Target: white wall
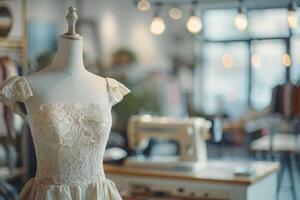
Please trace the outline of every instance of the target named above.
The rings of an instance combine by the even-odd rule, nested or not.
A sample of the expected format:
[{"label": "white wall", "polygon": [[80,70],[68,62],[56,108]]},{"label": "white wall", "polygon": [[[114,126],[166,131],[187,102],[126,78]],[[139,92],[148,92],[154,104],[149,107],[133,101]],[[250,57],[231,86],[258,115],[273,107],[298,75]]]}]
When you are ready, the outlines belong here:
[{"label": "white wall", "polygon": [[132,0],[116,0],[104,1],[91,0],[84,2],[82,11],[83,17],[95,19],[97,20],[99,26],[102,48],[104,63],[108,64],[110,61],[110,57],[113,51],[121,47],[127,47],[133,50],[136,54],[142,65],[153,66],[161,66],[168,65],[168,47],[166,44],[166,36],[164,35],[160,37],[155,37],[149,32],[148,25],[151,20],[151,16],[140,12],[135,8]]},{"label": "white wall", "polygon": [[[169,67],[171,63],[171,57],[175,54],[180,55],[186,60],[191,60],[193,55],[193,44],[190,36],[185,29],[184,24],[184,19],[177,23],[167,18],[167,10],[164,10],[164,17],[166,20],[168,30],[160,36],[155,36],[149,32],[149,28],[153,15],[153,10],[146,12],[138,11],[134,5],[132,0],[84,0],[82,3],[82,9],[80,12],[83,18],[94,19],[98,27],[101,46],[100,58],[105,65],[109,65],[111,54],[117,49],[121,47],[126,47],[132,49],[137,55],[139,63],[143,66],[148,67]],[[79,1],[73,0],[29,0],[29,20],[43,20],[48,22],[57,24],[59,32],[62,33],[66,31],[66,24],[65,17],[68,6],[78,6]]]}]

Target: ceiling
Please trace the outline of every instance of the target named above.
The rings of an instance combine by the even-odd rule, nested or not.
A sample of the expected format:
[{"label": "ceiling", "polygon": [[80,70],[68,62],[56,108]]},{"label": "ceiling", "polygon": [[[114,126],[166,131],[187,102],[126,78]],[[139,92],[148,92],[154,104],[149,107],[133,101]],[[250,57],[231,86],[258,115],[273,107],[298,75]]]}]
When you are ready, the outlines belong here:
[{"label": "ceiling", "polygon": [[[255,9],[272,8],[287,7],[290,1],[291,0],[244,0],[244,6],[250,9],[257,8]],[[198,6],[202,9],[213,9],[230,8],[234,8],[238,6],[240,1],[236,0],[195,0],[198,2]],[[160,2],[164,4],[170,5],[179,4],[189,4],[193,1],[191,0],[149,0],[153,3]],[[300,0],[295,0],[295,1],[300,7]]]}]

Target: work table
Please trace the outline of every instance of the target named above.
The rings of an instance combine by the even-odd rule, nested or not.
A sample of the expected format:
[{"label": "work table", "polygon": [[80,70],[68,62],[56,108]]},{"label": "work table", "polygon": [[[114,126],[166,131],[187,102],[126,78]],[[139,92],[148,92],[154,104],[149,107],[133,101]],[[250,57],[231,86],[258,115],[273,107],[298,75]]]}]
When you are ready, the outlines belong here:
[{"label": "work table", "polygon": [[[193,181],[206,182],[213,182],[229,184],[248,185],[252,184],[269,175],[279,170],[279,164],[274,162],[264,162],[260,161],[254,162],[247,162],[213,161],[208,161],[208,168],[198,171],[194,172],[172,171],[163,170],[147,169],[136,168],[123,166],[107,165],[104,166],[106,173],[111,173],[123,175],[131,175],[149,177],[166,178],[170,178]],[[251,176],[247,177],[243,176],[234,176],[234,168],[238,166],[250,166],[254,169],[256,173]]]},{"label": "work table", "polygon": [[[194,172],[172,171],[140,168],[123,166],[107,165],[109,164],[104,165],[106,175],[114,181],[115,181],[119,189],[130,191],[132,186],[142,186],[147,189],[147,191],[157,189],[167,191],[166,194],[170,194],[170,197],[176,196],[193,194],[193,196],[199,195],[199,199],[230,199],[234,200],[271,199],[269,200],[276,199],[276,182],[277,172],[279,169],[279,164],[274,162],[263,162],[259,161],[251,162],[232,161],[210,160],[207,167],[208,168]],[[234,176],[234,169],[240,166],[251,166],[256,172],[249,177],[245,176]],[[185,192],[177,195],[176,191],[180,191],[183,187]]]}]

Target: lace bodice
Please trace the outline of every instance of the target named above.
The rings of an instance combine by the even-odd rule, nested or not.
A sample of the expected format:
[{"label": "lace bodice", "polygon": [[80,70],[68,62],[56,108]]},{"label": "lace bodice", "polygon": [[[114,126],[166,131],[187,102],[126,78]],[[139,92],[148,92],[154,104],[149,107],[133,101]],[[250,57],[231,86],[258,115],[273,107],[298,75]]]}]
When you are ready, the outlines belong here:
[{"label": "lace bodice", "polygon": [[99,179],[99,175],[103,175],[102,162],[104,152],[111,126],[111,116],[109,107],[92,104],[85,106],[78,104],[65,105],[64,104],[46,105],[42,105],[35,117],[32,128],[34,133],[34,138],[36,149],[38,165],[37,177],[40,180],[56,184],[86,184],[95,182]]},{"label": "lace bodice", "polygon": [[[113,79],[107,78],[107,85],[109,97],[109,105],[101,105],[93,103],[86,105],[80,105],[79,103],[67,104],[42,104],[35,114],[30,128],[32,132],[37,156],[37,172],[36,177],[40,182],[48,184],[60,184],[73,185],[88,184],[96,182],[103,176],[103,156],[111,127],[112,122],[111,111],[111,106],[119,102],[129,91],[125,86]],[[20,103],[25,103],[29,98],[34,96],[25,77],[13,77],[4,81],[0,86],[0,101],[11,108],[25,119],[27,115],[24,112]]]}]

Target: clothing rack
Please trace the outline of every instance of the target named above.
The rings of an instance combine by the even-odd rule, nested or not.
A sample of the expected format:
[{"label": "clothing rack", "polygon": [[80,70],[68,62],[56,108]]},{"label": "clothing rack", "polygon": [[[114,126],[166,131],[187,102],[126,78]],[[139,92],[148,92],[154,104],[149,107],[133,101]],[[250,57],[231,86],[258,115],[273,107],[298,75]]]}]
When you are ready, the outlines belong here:
[{"label": "clothing rack", "polygon": [[[288,127],[291,127],[287,134],[291,133],[294,138],[294,141],[298,141],[299,134],[300,128],[300,85],[296,85],[291,82],[290,77],[290,70],[286,75],[286,82],[281,85],[275,86],[272,93],[272,98],[271,111],[272,113],[281,117],[281,121],[288,124]],[[271,159],[275,159],[276,156],[278,156],[281,164],[281,169],[278,175],[278,184],[277,191],[279,194],[283,180],[284,171],[287,169],[290,177],[290,187],[292,194],[293,199],[296,200],[297,198],[296,193],[294,176],[293,167],[293,162],[297,163],[297,169],[300,173],[300,161],[299,163],[300,156],[300,152],[282,151],[276,151],[274,148],[275,138],[275,134],[280,132],[280,123],[273,123],[270,133],[270,143],[269,152]]]},{"label": "clothing rack", "polygon": [[[22,75],[27,74],[28,70],[28,15],[27,10],[28,0],[21,0],[21,4],[22,4],[21,8],[22,12],[21,16],[22,32],[20,37],[10,37],[0,38],[0,48],[3,53],[2,57],[11,53],[19,52],[18,59],[14,58],[14,62],[15,60],[18,68],[19,65],[23,66],[21,70],[15,69],[18,74]],[[1,143],[9,143],[9,145],[13,145],[17,152],[17,168],[11,168],[11,166],[1,167],[0,170],[0,178],[3,180],[14,180],[18,178],[23,178],[26,173],[27,173],[28,169],[28,163],[27,165],[28,155],[27,151],[28,147],[28,144],[25,136],[20,133],[15,138],[11,138],[11,136],[7,136],[1,137]],[[10,3],[10,1],[1,1],[1,5],[5,5]]]}]

